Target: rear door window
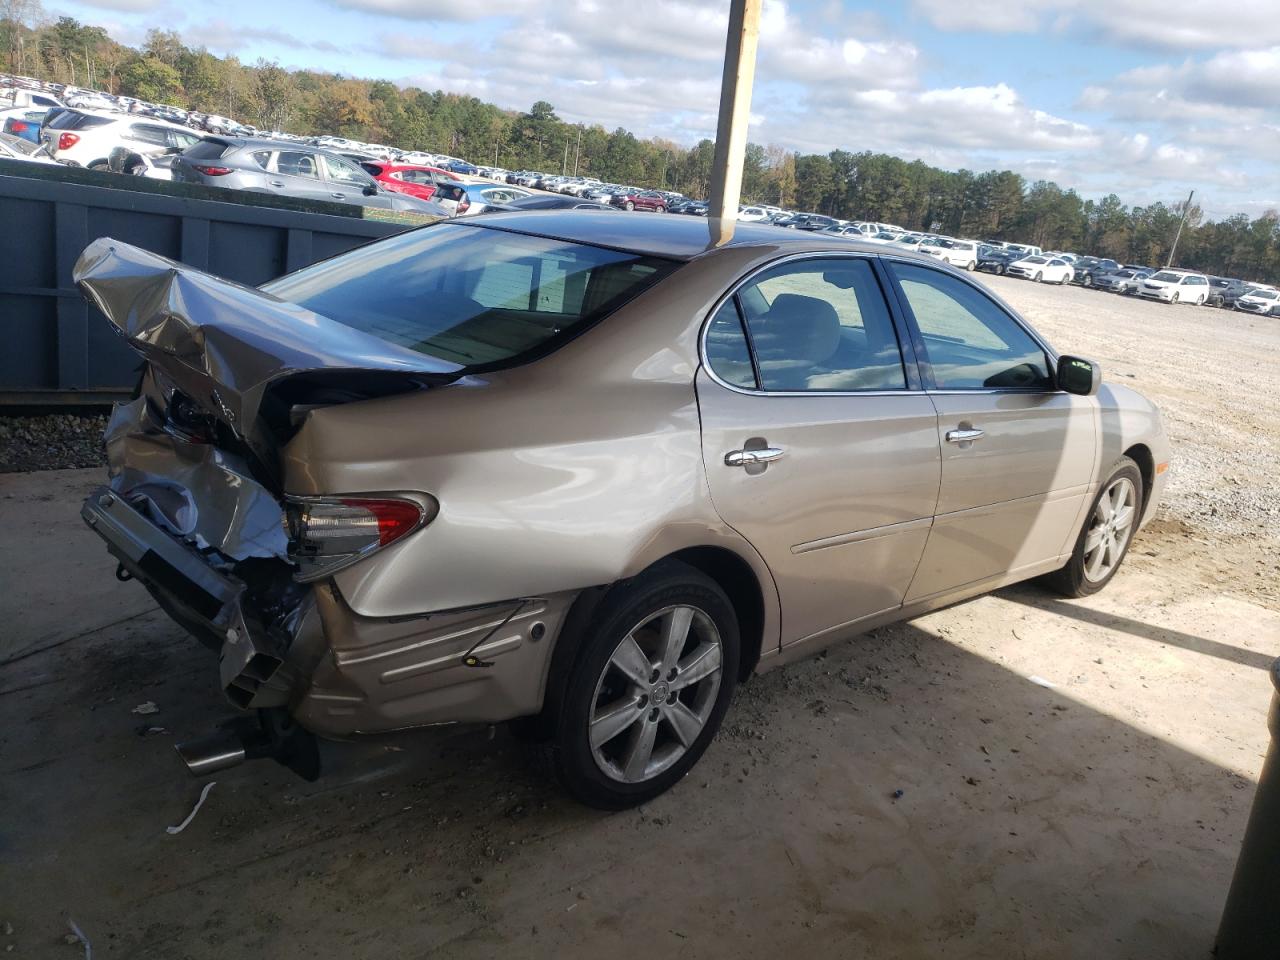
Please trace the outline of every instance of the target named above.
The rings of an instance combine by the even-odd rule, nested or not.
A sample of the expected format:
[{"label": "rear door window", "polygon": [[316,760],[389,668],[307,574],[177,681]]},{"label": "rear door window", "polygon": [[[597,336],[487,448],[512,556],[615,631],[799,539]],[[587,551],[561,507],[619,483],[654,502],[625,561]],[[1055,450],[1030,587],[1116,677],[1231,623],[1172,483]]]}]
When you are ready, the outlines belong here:
[{"label": "rear door window", "polygon": [[277,172],[281,174],[319,180],[320,174],[315,155],[306,152],[296,151],[280,151],[277,156],[276,165]]},{"label": "rear door window", "polygon": [[[901,390],[907,387],[901,352],[884,297],[870,262],[855,258],[821,258],[785,264],[768,270],[739,289],[736,298],[745,323],[761,390],[777,392],[841,392]],[[727,366],[721,378],[740,386],[743,377],[739,356],[735,358],[726,344],[722,349]],[[721,318],[720,335],[732,333],[727,318]]]}]

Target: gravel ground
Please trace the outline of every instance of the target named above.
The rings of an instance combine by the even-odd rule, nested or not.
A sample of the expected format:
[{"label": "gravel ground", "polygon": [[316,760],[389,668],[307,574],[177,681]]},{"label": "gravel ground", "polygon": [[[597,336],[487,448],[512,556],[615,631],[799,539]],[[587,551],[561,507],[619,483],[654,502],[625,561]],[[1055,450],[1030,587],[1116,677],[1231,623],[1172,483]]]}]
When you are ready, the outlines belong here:
[{"label": "gravel ground", "polygon": [[59,414],[0,417],[0,473],[22,472],[105,465],[105,452],[101,441],[107,420],[106,414],[89,414]]},{"label": "gravel ground", "polygon": [[[1280,650],[1276,469],[1280,446],[1280,322],[1206,309],[1143,303],[1082,289],[984,277],[1063,351],[1096,358],[1111,381],[1132,385],[1160,404],[1174,445],[1172,478],[1158,518],[1139,535],[1120,575],[1098,596],[1068,603],[1026,583],[840,644],[817,657],[753,679],[738,691],[722,732],[687,780],[644,808],[608,816],[581,808],[527,768],[505,730],[448,729],[324,746],[325,778],[306,785],[270,763],[225,770],[187,830],[168,834],[192,810],[201,786],[178,771],[172,744],[208,732],[227,712],[213,659],[161,613],[138,584],[118,584],[103,546],[78,518],[78,503],[102,480],[100,468],[0,477],[0,584],[0,737],[0,945],[20,956],[81,956],[64,938],[73,919],[100,955],[139,958],[441,957],[449,960],[670,953],[713,960],[796,954],[910,960],[993,957],[1201,960],[1209,955],[1267,741],[1268,666]],[[0,461],[29,469],[52,463],[59,448],[95,457],[97,426],[64,433],[3,420]]]}]

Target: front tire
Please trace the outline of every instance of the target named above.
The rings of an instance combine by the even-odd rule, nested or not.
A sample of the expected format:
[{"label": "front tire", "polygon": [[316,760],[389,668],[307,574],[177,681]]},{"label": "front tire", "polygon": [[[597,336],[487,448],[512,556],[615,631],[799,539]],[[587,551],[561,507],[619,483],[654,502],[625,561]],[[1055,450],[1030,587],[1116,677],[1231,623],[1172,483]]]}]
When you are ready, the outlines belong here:
[{"label": "front tire", "polygon": [[1088,287],[1092,286],[1093,282],[1092,278],[1090,274],[1085,274],[1081,281],[1082,286]]},{"label": "front tire", "polygon": [[715,581],[684,563],[666,562],[615,588],[605,598],[586,627],[582,645],[562,691],[555,697],[554,738],[546,747],[551,767],[567,791],[582,803],[602,809],[623,809],[649,801],[674,785],[694,766],[717,732],[736,685],[740,648],[738,622],[731,602]]},{"label": "front tire", "polygon": [[624,204],[624,209],[628,211],[634,211],[635,207],[634,203],[629,201]]},{"label": "front tire", "polygon": [[1041,283],[1043,279],[1043,275],[1042,272],[1037,272],[1034,277],[1034,282]]},{"label": "front tire", "polygon": [[1100,591],[1115,576],[1132,542],[1144,506],[1142,477],[1136,462],[1123,455],[1114,465],[1094,500],[1069,561],[1063,568],[1046,578],[1046,583],[1066,597],[1077,598],[1088,596]]}]

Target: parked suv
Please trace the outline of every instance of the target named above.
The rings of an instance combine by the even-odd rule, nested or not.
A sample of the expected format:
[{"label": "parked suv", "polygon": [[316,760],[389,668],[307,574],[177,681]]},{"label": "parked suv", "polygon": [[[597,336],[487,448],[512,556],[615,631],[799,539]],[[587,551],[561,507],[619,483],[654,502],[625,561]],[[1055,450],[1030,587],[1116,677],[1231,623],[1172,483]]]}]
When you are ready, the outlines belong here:
[{"label": "parked suv", "polygon": [[667,198],[662,194],[655,191],[638,191],[621,193],[613,195],[610,201],[612,205],[617,206],[629,211],[634,210],[647,210],[662,213],[666,212],[668,204]]},{"label": "parked suv", "polygon": [[150,157],[179,152],[199,143],[200,135],[183,126],[130,114],[70,109],[64,109],[45,123],[40,132],[40,137],[51,157],[64,164],[107,171],[112,150],[123,146],[131,154]]},{"label": "parked suv", "polygon": [[248,190],[255,192],[442,216],[447,215],[437,203],[381,189],[369,174],[355,163],[332,152],[311,146],[260,139],[205,137],[173,161],[171,178],[175,181]]},{"label": "parked suv", "polygon": [[1239,298],[1247,294],[1251,288],[1249,284],[1242,280],[1214,276],[1209,278],[1210,282],[1210,289],[1207,303],[1212,306],[1223,308],[1230,308],[1234,307]]}]

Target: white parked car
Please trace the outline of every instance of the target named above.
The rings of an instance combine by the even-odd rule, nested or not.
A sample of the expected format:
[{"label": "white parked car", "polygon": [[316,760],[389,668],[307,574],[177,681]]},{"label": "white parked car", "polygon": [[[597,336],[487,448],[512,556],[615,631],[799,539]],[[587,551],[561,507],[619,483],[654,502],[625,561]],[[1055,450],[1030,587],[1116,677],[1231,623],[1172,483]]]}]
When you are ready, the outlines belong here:
[{"label": "white parked car", "polygon": [[1021,254],[1028,257],[1033,256],[1043,256],[1043,251],[1037,246],[1013,243],[1004,243],[1004,248],[1010,251]]},{"label": "white parked car", "polygon": [[40,140],[54,159],[65,164],[99,170],[108,170],[111,153],[116,147],[125,147],[133,154],[150,157],[181,152],[201,140],[200,134],[186,127],[136,115],[95,111],[67,110],[42,127]]},{"label": "white parked car", "polygon": [[1203,274],[1174,270],[1161,270],[1143,281],[1138,290],[1138,296],[1170,303],[1184,302],[1202,305],[1208,298],[1210,287],[1207,276]]},{"label": "white parked car", "polygon": [[974,241],[945,238],[937,238],[929,242],[921,244],[919,248],[920,252],[936,257],[958,268],[972,271],[976,269],[978,253],[978,244]]},{"label": "white parked car", "polygon": [[1235,309],[1256,314],[1271,315],[1280,314],[1280,294],[1275,289],[1258,287],[1252,289],[1247,293],[1236,300]]},{"label": "white parked car", "polygon": [[1062,284],[1070,282],[1074,276],[1074,270],[1066,260],[1059,257],[1052,258],[1038,255],[1033,255],[1014,262],[1008,266],[1005,274],[1041,282],[1051,282]]},{"label": "white parked car", "polygon": [[770,210],[758,205],[740,207],[737,219],[744,222],[755,222],[762,221],[772,215]]}]

